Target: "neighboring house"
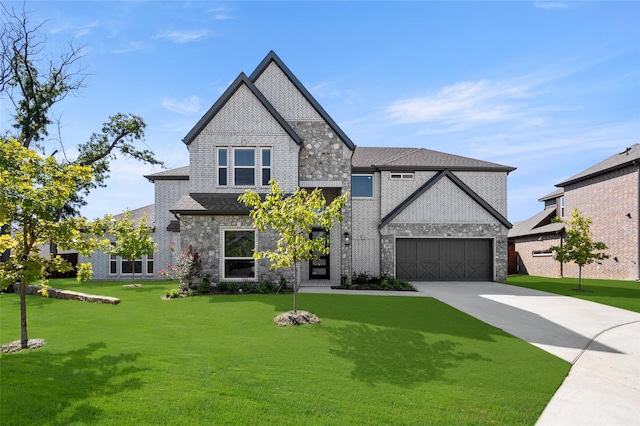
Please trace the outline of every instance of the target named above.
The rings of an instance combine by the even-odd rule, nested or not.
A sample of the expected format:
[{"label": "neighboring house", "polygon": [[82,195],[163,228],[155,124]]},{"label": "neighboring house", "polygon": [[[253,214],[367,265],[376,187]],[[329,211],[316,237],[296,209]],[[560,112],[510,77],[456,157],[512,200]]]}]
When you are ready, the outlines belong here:
[{"label": "neighboring house", "polygon": [[[270,52],[249,77],[241,73],[183,140],[190,154],[190,166],[145,176],[155,184],[156,197],[154,237],[159,247],[155,262],[163,266],[173,260],[166,244],[174,243],[182,249],[190,245],[200,253],[204,271],[213,281],[258,281],[266,279],[292,278],[292,270],[271,271],[266,260],[255,261],[251,253],[275,247],[277,236],[273,231],[256,232],[245,206],[236,200],[245,189],[268,193],[270,179],[275,179],[285,192],[290,193],[297,187],[309,189],[320,188],[329,202],[337,196],[349,192],[351,197],[343,211],[344,220],[330,231],[330,254],[303,265],[303,283],[317,285],[336,285],[343,277],[361,273],[376,276],[387,274],[409,280],[503,280],[507,274],[507,233],[511,225],[506,218],[507,202],[507,174],[515,168],[419,148],[377,148],[357,147],[332,119],[274,52]],[[96,273],[96,279],[110,278]]]},{"label": "neighboring house", "polygon": [[517,260],[517,272],[531,275],[553,277],[578,277],[578,267],[574,264],[561,264],[554,259],[548,247],[562,245],[564,236],[564,223],[552,221],[556,216],[567,221],[573,208],[578,208],[583,216],[591,218],[593,222],[591,226],[594,240],[604,242],[608,247],[607,252],[611,258],[585,266],[582,273],[583,277],[608,279],[635,280],[640,279],[640,257],[639,253],[640,241],[639,225],[640,181],[640,144],[636,144],[619,153],[555,185],[560,188],[539,200],[545,203],[545,209],[528,220],[515,223],[509,234],[509,241],[513,249],[513,255]]}]

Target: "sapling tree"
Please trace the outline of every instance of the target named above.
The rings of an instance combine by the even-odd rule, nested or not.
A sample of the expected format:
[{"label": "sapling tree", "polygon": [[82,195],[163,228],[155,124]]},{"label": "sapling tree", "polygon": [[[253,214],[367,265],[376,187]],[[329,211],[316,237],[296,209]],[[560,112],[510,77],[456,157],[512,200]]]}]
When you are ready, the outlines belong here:
[{"label": "sapling tree", "polygon": [[583,291],[582,282],[582,268],[586,265],[597,261],[606,259],[610,256],[602,251],[607,249],[606,243],[593,241],[593,234],[590,230],[590,226],[592,222],[591,218],[581,216],[580,211],[575,207],[571,213],[571,219],[566,222],[565,238],[563,243],[559,246],[553,246],[549,248],[554,254],[554,258],[561,263],[571,262],[578,265],[579,271],[578,281],[579,285],[578,290]]},{"label": "sapling tree", "polygon": [[[21,323],[21,347],[26,348],[28,344],[26,305],[26,285],[39,280],[44,286],[42,292],[47,295],[47,271],[65,272],[71,269],[70,263],[55,255],[47,256],[41,255],[39,247],[53,243],[64,250],[75,250],[86,257],[96,250],[107,250],[110,242],[103,237],[108,227],[109,217],[89,222],[81,216],[61,218],[56,213],[75,194],[79,187],[93,179],[90,166],[62,165],[52,156],[44,158],[32,150],[26,148],[17,140],[0,138],[0,227],[10,231],[0,235],[0,252],[10,251],[7,260],[0,263],[0,287],[5,288],[10,285],[17,285],[20,299]],[[78,269],[78,280],[83,281],[89,279],[92,273],[90,264],[79,264]]]},{"label": "sapling tree", "polygon": [[118,256],[129,261],[131,265],[132,283],[135,284],[135,261],[145,255],[151,255],[156,249],[156,244],[151,236],[152,229],[146,225],[147,215],[143,214],[138,223],[131,219],[131,212],[126,210],[122,219],[112,222],[108,232],[115,237],[115,247],[114,245],[109,253]]},{"label": "sapling tree", "polygon": [[342,210],[348,199],[349,193],[338,196],[328,205],[321,190],[317,188],[310,192],[304,189],[296,188],[292,195],[285,195],[284,191],[280,189],[275,180],[270,180],[271,193],[263,200],[259,194],[251,190],[247,190],[237,199],[252,209],[249,214],[253,221],[255,228],[262,232],[269,228],[274,230],[280,235],[275,249],[259,251],[255,251],[253,255],[255,259],[265,258],[269,260],[271,269],[276,269],[293,267],[294,271],[293,296],[293,311],[297,312],[297,294],[300,284],[301,262],[310,260],[319,254],[325,254],[329,253],[328,237],[321,237],[311,238],[310,234],[314,226],[319,226],[328,231],[332,228],[336,221],[343,221]]}]

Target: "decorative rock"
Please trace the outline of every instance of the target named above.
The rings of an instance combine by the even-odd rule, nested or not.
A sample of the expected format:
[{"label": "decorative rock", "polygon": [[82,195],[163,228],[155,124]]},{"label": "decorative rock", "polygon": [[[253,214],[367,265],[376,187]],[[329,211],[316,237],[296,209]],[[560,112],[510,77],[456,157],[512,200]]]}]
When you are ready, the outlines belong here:
[{"label": "decorative rock", "polygon": [[[94,295],[71,291],[52,288],[48,288],[49,298],[71,300],[85,301],[93,303],[116,304],[120,303],[120,299],[114,297]],[[42,286],[30,285],[26,285],[26,293],[30,295],[43,296],[39,291],[42,289]],[[14,292],[18,292],[18,286],[14,286]]]},{"label": "decorative rock", "polygon": [[296,326],[308,324],[316,324],[322,321],[314,314],[307,311],[299,311],[292,311],[286,312],[275,317],[273,321],[276,324],[283,327],[290,326]]}]

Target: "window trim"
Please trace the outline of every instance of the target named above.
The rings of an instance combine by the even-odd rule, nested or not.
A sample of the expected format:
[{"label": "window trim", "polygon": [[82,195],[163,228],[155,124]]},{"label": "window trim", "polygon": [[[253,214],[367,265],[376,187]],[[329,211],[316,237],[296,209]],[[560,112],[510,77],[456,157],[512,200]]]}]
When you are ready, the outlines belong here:
[{"label": "window trim", "polygon": [[[229,177],[229,156],[228,152],[229,152],[228,148],[224,147],[225,148],[219,147],[216,152],[217,154],[217,178],[216,176],[217,182],[217,186],[224,187],[228,187]],[[220,154],[223,150],[225,153],[225,163],[227,164],[222,165],[220,160],[222,159]],[[225,184],[221,184],[220,181],[221,171],[222,173],[224,169],[224,174],[226,182]]]},{"label": "window trim", "polygon": [[[109,253],[109,275],[115,276],[118,275],[119,271],[119,260],[117,255]],[[112,241],[110,243],[115,249],[116,245],[116,242]],[[115,272],[112,272],[112,266],[115,266]]]},{"label": "window trim", "polygon": [[[269,182],[272,178],[272,154],[273,150],[269,147],[261,147],[260,150],[260,182],[261,186],[268,186]],[[264,153],[268,151],[269,153],[269,164],[265,167],[264,160],[265,158]],[[269,178],[266,183],[264,180],[264,173],[265,169],[269,171]]]},{"label": "window trim", "polygon": [[[256,155],[257,147],[233,147],[233,185],[237,187],[256,187]],[[237,164],[236,151],[253,151],[253,166],[238,166]],[[250,184],[237,184],[237,169],[251,169],[253,172],[253,182]]]},{"label": "window trim", "polygon": [[[365,199],[371,199],[375,198],[374,196],[375,192],[374,187],[374,178],[375,180],[374,174],[352,174],[351,178],[352,180],[352,189],[351,187],[352,198]],[[371,179],[371,196],[355,195],[353,180],[356,177],[370,177]]]},{"label": "window trim", "polygon": [[[258,234],[255,228],[247,227],[240,227],[236,228],[229,227],[221,229],[221,250],[222,256],[220,256],[220,274],[223,280],[228,281],[256,281],[258,277],[257,265],[258,267],[257,260],[253,256],[245,257],[226,257],[226,232],[231,231],[249,231],[253,233],[254,237],[254,244],[253,251],[255,251],[258,244]],[[251,260],[253,263],[253,277],[226,277],[226,261],[230,259],[237,260]]]}]

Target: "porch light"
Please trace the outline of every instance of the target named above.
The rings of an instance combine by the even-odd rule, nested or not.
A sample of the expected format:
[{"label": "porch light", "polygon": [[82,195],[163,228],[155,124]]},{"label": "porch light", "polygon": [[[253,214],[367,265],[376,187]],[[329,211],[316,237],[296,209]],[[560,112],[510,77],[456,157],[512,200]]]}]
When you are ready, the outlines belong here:
[{"label": "porch light", "polygon": [[348,246],[349,244],[350,246],[350,234],[349,232],[345,232],[344,235],[344,244]]}]

